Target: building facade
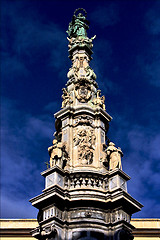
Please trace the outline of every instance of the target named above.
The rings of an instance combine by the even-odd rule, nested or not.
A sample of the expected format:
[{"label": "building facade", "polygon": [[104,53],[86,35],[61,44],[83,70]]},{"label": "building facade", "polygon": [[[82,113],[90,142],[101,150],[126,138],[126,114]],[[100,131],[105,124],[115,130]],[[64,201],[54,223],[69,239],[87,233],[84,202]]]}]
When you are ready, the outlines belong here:
[{"label": "building facade", "polygon": [[[0,239],[3,240],[32,240],[36,238],[32,237],[31,232],[34,228],[38,227],[38,223],[36,219],[1,219],[0,222]],[[160,238],[160,219],[133,219],[132,218],[131,223],[135,228],[133,231],[134,239],[135,240],[159,240]]]}]

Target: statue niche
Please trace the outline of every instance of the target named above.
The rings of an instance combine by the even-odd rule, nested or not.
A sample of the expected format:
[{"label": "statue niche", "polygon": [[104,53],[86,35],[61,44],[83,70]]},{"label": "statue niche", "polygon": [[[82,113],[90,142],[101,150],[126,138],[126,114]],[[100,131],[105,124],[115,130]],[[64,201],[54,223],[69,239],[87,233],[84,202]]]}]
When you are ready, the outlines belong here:
[{"label": "statue niche", "polygon": [[116,148],[114,143],[112,142],[110,142],[106,150],[108,159],[109,161],[109,170],[112,170],[117,168],[122,170],[121,156],[122,157],[123,157],[123,153],[121,149],[122,148],[117,147],[119,148]]}]

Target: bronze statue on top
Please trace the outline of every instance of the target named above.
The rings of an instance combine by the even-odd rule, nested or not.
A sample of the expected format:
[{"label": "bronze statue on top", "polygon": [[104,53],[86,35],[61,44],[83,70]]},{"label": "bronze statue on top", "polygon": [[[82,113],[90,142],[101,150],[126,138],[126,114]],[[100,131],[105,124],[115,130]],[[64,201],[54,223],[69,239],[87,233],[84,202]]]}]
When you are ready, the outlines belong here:
[{"label": "bronze statue on top", "polygon": [[[65,32],[67,32],[69,37],[71,38],[74,37],[74,38],[79,37],[87,37],[87,29],[89,29],[89,23],[87,19],[86,20],[87,13],[83,8],[79,8],[77,9],[76,9],[72,18],[72,20],[69,24],[68,30]],[[82,11],[77,15],[76,17],[76,13],[79,11]],[[82,14],[84,13],[84,15]],[[83,13],[82,12],[83,10]]]}]

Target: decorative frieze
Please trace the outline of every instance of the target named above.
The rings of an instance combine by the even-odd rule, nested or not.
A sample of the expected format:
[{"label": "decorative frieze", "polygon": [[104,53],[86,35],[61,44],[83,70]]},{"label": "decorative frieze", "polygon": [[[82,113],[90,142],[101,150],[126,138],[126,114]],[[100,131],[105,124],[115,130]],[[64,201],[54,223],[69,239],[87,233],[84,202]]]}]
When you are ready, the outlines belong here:
[{"label": "decorative frieze", "polygon": [[69,222],[72,221],[80,219],[89,219],[99,221],[99,220],[105,222],[103,223],[112,224],[121,221],[125,221],[129,223],[130,222],[130,218],[129,214],[128,214],[121,209],[119,210],[112,211],[108,210],[107,212],[103,210],[104,211],[100,210],[102,211],[96,209],[90,208],[83,209],[79,208],[76,211],[75,209],[70,211],[62,211],[55,206],[52,206],[47,209],[43,210],[43,221],[48,219],[51,218],[55,217],[63,221],[67,218]]},{"label": "decorative frieze", "polygon": [[79,125],[89,125],[94,128],[95,127],[94,122],[94,121],[93,117],[86,115],[82,115],[77,117],[73,120],[73,127],[75,127]]}]

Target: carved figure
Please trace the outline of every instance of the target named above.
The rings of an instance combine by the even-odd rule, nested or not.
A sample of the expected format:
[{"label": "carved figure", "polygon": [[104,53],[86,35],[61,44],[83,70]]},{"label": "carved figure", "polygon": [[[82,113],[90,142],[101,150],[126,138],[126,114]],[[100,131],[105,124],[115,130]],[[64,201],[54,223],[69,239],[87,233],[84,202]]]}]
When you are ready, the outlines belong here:
[{"label": "carved figure", "polygon": [[73,61],[73,65],[69,70],[68,74],[67,75],[68,79],[69,78],[75,77],[74,78],[82,81],[82,79],[89,81],[90,80],[94,80],[96,79],[96,75],[93,70],[89,65],[89,60],[88,56],[87,56],[84,54],[80,54],[74,58]]},{"label": "carved figure", "polygon": [[77,146],[78,144],[78,154],[79,160],[81,164],[86,165],[92,164],[93,160],[93,152],[96,138],[94,132],[94,130],[92,130],[89,128],[81,128],[75,133],[74,137],[73,142],[74,140],[74,145]]},{"label": "carved figure", "polygon": [[63,98],[62,107],[63,108],[66,106],[72,104],[70,103],[74,103],[73,102],[72,98],[68,92],[64,87],[62,90],[63,91],[62,100]]},{"label": "carved figure", "polygon": [[[86,19],[86,15],[87,15],[86,11],[82,8],[78,8],[80,9],[76,9],[72,18],[72,20],[69,24],[68,30],[65,32],[67,32],[69,37],[71,38],[72,37],[77,38],[75,37],[81,36],[86,37],[87,35],[87,34],[86,30],[89,29],[89,25],[88,27],[89,22]],[[76,16],[77,11],[83,11],[85,15],[84,16],[81,12]]]},{"label": "carved figure", "polygon": [[108,158],[109,158],[109,169],[112,170],[116,168],[118,168],[122,170],[121,156],[122,157],[123,157],[123,153],[121,149],[120,148],[116,148],[114,143],[112,142],[110,142],[109,145],[106,150]]},{"label": "carved figure", "polygon": [[69,157],[67,152],[66,150],[66,146],[60,142],[59,142],[55,139],[53,140],[53,144],[52,146],[48,148],[48,150],[50,157],[50,167],[52,167],[56,165],[62,168],[64,168],[66,164],[68,157]]},{"label": "carved figure", "polygon": [[67,36],[67,38],[69,42],[68,46],[70,50],[73,46],[74,47],[77,45],[82,46],[86,45],[87,46],[91,49],[92,49],[93,45],[92,41],[96,38],[96,34],[95,36],[91,38],[91,39],[87,37],[83,38],[80,36],[75,38],[75,37],[68,38]]},{"label": "carved figure", "polygon": [[95,127],[94,123],[93,122],[93,118],[89,116],[85,115],[81,116],[80,116],[75,119],[74,124],[73,126],[76,127],[74,126],[81,125],[90,125],[91,127]]},{"label": "carved figure", "polygon": [[45,239],[52,239],[52,238],[56,239],[58,236],[57,230],[53,228],[55,227],[51,226],[48,232],[48,228],[46,232],[45,229],[41,231],[41,237],[44,238],[45,236]]},{"label": "carved figure", "polygon": [[97,97],[92,101],[94,105],[99,106],[103,108],[105,111],[105,96],[100,97],[101,91],[102,90],[97,90]]}]

